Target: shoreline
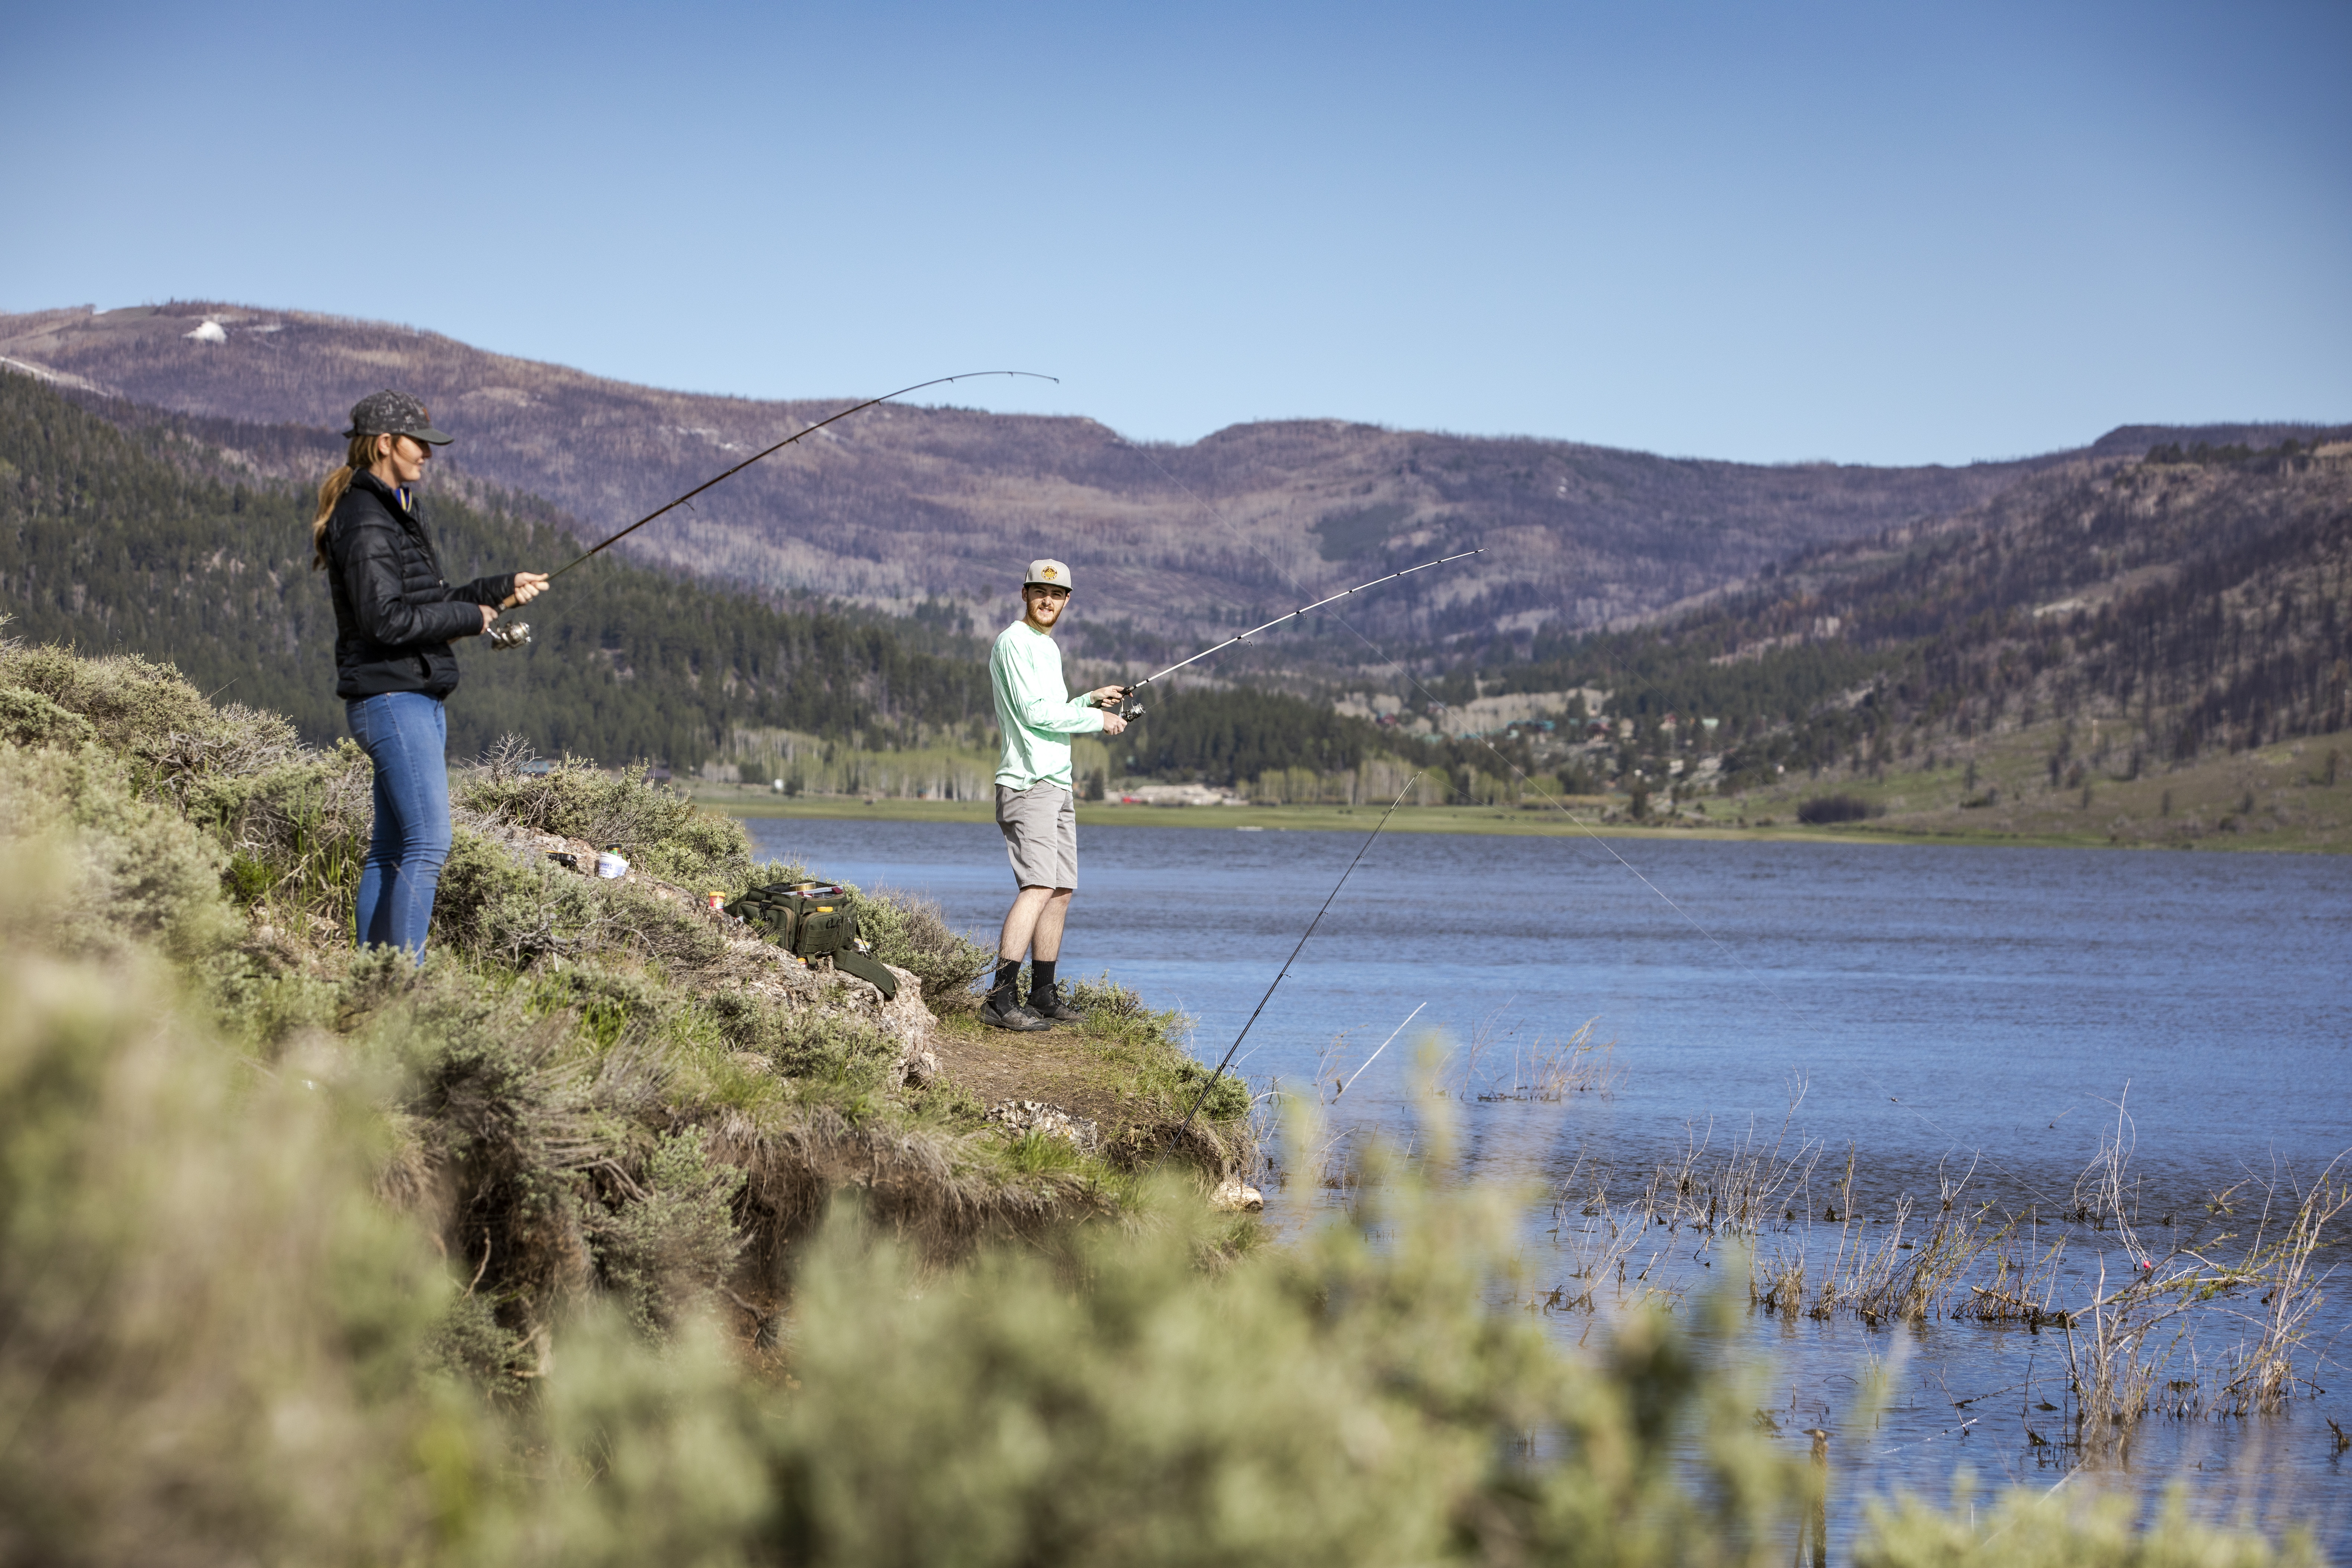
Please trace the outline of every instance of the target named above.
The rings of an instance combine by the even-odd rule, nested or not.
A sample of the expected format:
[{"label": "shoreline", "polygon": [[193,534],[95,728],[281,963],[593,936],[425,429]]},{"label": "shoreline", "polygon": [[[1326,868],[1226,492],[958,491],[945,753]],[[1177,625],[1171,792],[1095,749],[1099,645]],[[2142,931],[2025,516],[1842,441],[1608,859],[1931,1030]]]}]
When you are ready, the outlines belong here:
[{"label": "shoreline", "polygon": [[[1792,824],[1750,826],[1578,822],[1557,809],[1407,805],[1397,809],[1385,831],[1511,837],[1585,837],[1637,841],[1788,842],[1835,845],[1919,845],[1960,847],[2053,847],[2177,852],[2341,854],[2344,850],[2299,843],[2264,843],[2255,835],[2220,835],[2180,842],[2117,842],[2104,835],[2031,835],[1974,829],[1946,829],[1846,825],[1813,827]],[[1371,806],[1160,806],[1081,801],[1076,807],[1080,824],[1202,830],[1368,832],[1383,808]],[[765,792],[704,785],[691,790],[695,804],[736,817],[877,820],[898,822],[993,823],[990,803],[824,795],[780,799]]]}]

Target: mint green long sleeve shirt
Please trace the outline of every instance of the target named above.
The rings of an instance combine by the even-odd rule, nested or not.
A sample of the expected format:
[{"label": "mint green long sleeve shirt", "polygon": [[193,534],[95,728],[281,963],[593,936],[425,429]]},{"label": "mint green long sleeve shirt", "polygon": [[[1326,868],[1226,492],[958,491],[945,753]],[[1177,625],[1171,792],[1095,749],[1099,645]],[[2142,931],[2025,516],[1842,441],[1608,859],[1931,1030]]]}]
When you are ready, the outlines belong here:
[{"label": "mint green long sleeve shirt", "polygon": [[1066,789],[1073,787],[1069,734],[1100,731],[1103,711],[1067,692],[1059,651],[1051,636],[1034,630],[1024,619],[1010,626],[995,639],[989,662],[996,715],[1003,735],[1003,751],[995,783],[1019,789],[1043,783]]}]

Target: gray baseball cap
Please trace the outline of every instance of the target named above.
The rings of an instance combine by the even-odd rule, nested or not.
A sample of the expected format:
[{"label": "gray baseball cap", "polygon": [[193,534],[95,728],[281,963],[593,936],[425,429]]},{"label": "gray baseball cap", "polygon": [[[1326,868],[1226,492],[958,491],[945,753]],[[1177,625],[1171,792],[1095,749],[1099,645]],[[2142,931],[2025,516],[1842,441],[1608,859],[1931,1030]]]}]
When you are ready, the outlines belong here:
[{"label": "gray baseball cap", "polygon": [[371,395],[353,405],[351,414],[351,427],[342,434],[347,437],[383,435],[404,435],[425,444],[447,445],[454,438],[432,426],[429,412],[417,397],[389,389]]},{"label": "gray baseball cap", "polygon": [[1031,562],[1024,586],[1039,585],[1060,588],[1066,592],[1072,590],[1073,583],[1069,567],[1059,560],[1045,558]]}]

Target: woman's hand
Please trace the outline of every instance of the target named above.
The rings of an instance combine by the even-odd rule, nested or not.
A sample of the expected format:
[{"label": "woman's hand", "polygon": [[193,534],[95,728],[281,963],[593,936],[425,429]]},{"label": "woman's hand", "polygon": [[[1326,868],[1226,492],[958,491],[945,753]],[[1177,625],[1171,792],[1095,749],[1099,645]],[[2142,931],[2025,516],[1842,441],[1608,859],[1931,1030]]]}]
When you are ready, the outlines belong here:
[{"label": "woman's hand", "polygon": [[509,606],[525,605],[545,589],[549,580],[548,574],[533,573],[518,573],[515,576],[513,592],[506,602]]},{"label": "woman's hand", "polygon": [[486,634],[499,614],[498,608],[488,605],[478,605],[482,618],[481,632]]}]

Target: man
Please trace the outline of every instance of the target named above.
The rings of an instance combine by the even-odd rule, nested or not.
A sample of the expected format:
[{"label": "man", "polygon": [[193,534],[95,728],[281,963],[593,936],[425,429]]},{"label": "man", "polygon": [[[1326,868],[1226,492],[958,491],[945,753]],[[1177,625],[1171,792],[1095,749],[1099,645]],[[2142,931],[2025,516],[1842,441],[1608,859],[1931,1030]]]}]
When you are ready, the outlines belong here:
[{"label": "man", "polygon": [[[998,825],[1004,835],[1018,891],[1002,928],[995,974],[981,1016],[984,1024],[1030,1033],[1083,1017],[1057,995],[1055,970],[1067,909],[1077,877],[1069,734],[1097,732],[1116,737],[1127,721],[1098,704],[1116,703],[1123,689],[1112,685],[1073,698],[1066,692],[1060,655],[1052,638],[1070,598],[1072,581],[1068,565],[1054,559],[1033,561],[1023,588],[1024,617],[1003,631],[992,647],[990,667],[996,713],[1004,742],[996,783]],[[1025,1008],[1018,1000],[1017,981],[1024,952],[1031,960],[1030,997]]]}]

